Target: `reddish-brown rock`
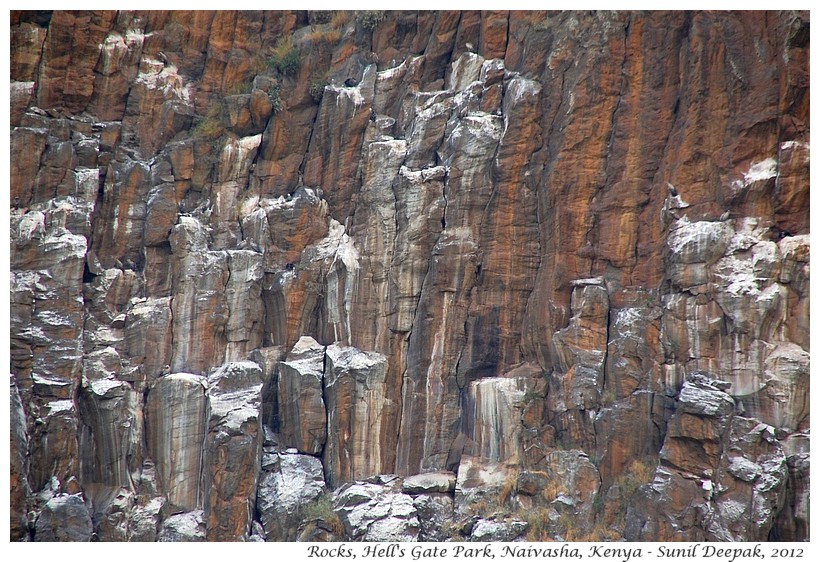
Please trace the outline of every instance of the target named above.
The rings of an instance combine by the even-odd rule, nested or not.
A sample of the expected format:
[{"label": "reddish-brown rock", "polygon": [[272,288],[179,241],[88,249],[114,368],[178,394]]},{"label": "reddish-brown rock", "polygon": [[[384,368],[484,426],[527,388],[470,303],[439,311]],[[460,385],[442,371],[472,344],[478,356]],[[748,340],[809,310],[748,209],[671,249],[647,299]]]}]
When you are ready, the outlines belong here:
[{"label": "reddish-brown rock", "polygon": [[[307,537],[516,539],[529,517],[576,520],[576,535],[552,521],[539,539],[746,540],[808,539],[810,310],[809,161],[809,13],[796,12],[555,12],[457,11],[261,12],[228,11],[12,12],[10,20],[10,366],[15,382],[11,537],[28,540],[63,516],[73,531],[54,538],[85,538],[86,514],[102,540],[250,540]],[[271,508],[284,493],[274,464],[258,464],[263,445],[269,461],[289,446],[322,459],[321,472],[333,486],[370,478],[336,494],[336,510],[306,523],[299,512]],[[410,499],[390,478],[452,469],[465,482],[490,464],[505,478],[475,481],[517,514],[460,524],[450,516],[467,504],[441,490]],[[310,370],[287,370],[302,359],[286,354],[308,338],[317,350]],[[310,493],[293,496],[326,503],[313,476],[299,479]],[[577,488],[580,495],[538,499],[559,484]],[[288,525],[271,524],[283,512]]]}]

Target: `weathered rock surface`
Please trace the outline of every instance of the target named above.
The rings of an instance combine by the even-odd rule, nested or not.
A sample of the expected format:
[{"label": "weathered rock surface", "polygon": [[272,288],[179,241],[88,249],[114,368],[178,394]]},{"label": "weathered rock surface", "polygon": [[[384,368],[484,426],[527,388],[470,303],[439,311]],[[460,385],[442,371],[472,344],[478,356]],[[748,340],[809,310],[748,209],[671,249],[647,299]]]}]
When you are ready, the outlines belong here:
[{"label": "weathered rock surface", "polygon": [[667,436],[660,454],[661,462],[653,481],[645,486],[644,497],[628,514],[627,539],[640,541],[646,534],[663,537],[667,540],[710,540],[735,541],[742,537],[754,537],[765,541],[784,496],[789,471],[783,448],[777,440],[774,428],[757,420],[736,415],[734,401],[723,389],[727,384],[713,381],[701,375],[693,375],[683,386],[677,398],[677,411],[669,423]]},{"label": "weathered rock surface", "polygon": [[12,11],[10,19],[10,269],[11,539],[16,540],[251,540],[553,540],[808,540],[810,425],[809,12],[602,12],[408,11],[402,12]]},{"label": "weathered rock surface", "polygon": [[391,486],[386,486],[373,482],[356,482],[347,486],[339,492],[334,502],[334,508],[340,515],[344,524],[346,533],[354,539],[369,542],[417,541],[421,525],[413,498],[396,490]]},{"label": "weathered rock surface", "polygon": [[91,540],[93,529],[92,521],[85,502],[80,494],[59,494],[48,501],[39,515],[35,525],[35,540],[39,542],[69,541],[76,542],[87,542]]},{"label": "weathered rock surface", "polygon": [[210,415],[204,453],[207,470],[203,487],[208,496],[205,513],[208,541],[225,541],[246,539],[250,535],[256,501],[263,436],[261,417],[262,387],[262,371],[258,365],[250,361],[226,363],[208,377],[208,408]]},{"label": "weathered rock surface", "polygon": [[299,525],[307,516],[306,509],[312,502],[316,502],[325,489],[322,464],[319,459],[311,456],[285,452],[286,453],[266,453],[262,460],[262,474],[257,491],[257,506],[267,541],[296,541]]},{"label": "weathered rock surface", "polygon": [[439,493],[451,493],[455,490],[456,478],[454,474],[447,472],[441,472],[437,473],[427,473],[405,477],[402,484],[402,492],[410,494]]},{"label": "weathered rock surface", "polygon": [[383,355],[334,344],[327,348],[325,361],[324,390],[327,406],[328,443],[323,456],[326,478],[332,488],[343,483],[387,472],[381,454],[382,447],[390,446],[395,438],[394,427],[382,425],[387,407],[386,390],[387,363]]},{"label": "weathered rock surface", "polygon": [[202,487],[204,450],[208,427],[208,402],[206,394],[206,378],[186,373],[173,373],[160,378],[149,393],[146,409],[147,453],[154,462],[156,469],[157,490],[167,498],[171,506],[191,511],[203,506],[205,491]]},{"label": "weathered rock surface", "polygon": [[11,488],[10,497],[10,534],[11,540],[21,540],[27,535],[26,502],[31,490],[28,481],[28,472],[29,468],[27,455],[28,445],[28,439],[26,427],[26,416],[15,382],[13,374],[10,378],[10,464],[10,484]]},{"label": "weathered rock surface", "polygon": [[327,438],[327,413],[323,388],[323,375],[325,359],[325,348],[309,337],[303,337],[297,342],[284,361],[278,364],[278,375],[277,396],[282,397],[278,410],[278,428],[282,444],[287,447],[294,447],[303,453],[317,455],[322,454]]},{"label": "weathered rock surface", "polygon": [[183,513],[170,516],[163,521],[157,539],[158,542],[201,542],[205,540],[205,524],[203,520],[203,512],[200,510]]}]

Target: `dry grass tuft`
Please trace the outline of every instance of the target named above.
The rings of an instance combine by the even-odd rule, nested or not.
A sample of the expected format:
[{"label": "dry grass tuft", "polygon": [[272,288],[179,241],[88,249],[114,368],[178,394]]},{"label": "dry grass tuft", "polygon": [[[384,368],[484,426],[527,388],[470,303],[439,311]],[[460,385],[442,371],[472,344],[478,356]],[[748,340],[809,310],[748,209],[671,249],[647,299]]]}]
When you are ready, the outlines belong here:
[{"label": "dry grass tuft", "polygon": [[204,116],[203,115],[193,129],[193,135],[197,138],[212,140],[217,138],[225,133],[225,125],[222,118],[222,106],[220,101],[214,101],[209,106]]},{"label": "dry grass tuft", "polygon": [[318,497],[315,501],[305,505],[302,517],[304,521],[311,521],[320,522],[335,535],[343,536],[344,532],[344,526],[338,513],[333,510],[331,495],[327,492]]}]

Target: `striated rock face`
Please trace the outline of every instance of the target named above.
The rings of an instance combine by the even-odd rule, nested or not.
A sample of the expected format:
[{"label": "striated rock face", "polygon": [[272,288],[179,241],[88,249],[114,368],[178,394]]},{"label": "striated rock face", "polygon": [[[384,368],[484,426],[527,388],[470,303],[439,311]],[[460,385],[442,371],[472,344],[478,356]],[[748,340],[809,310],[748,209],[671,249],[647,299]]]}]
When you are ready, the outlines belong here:
[{"label": "striated rock face", "polygon": [[207,393],[209,410],[208,431],[205,444],[205,462],[208,467],[203,488],[208,495],[205,511],[207,536],[208,541],[226,541],[249,537],[251,532],[262,449],[263,430],[261,420],[262,372],[258,365],[250,361],[226,363],[209,376]]},{"label": "striated rock face", "polygon": [[185,510],[193,510],[202,507],[204,491],[202,486],[204,449],[208,426],[208,401],[206,395],[206,378],[182,372],[161,377],[150,391],[146,407],[146,435],[148,446],[148,455],[155,463],[157,491],[166,497],[172,506]]},{"label": "striated rock face", "polygon": [[323,390],[323,377],[325,349],[312,338],[304,337],[298,341],[285,360],[278,364],[278,377],[277,396],[283,398],[278,409],[278,418],[280,437],[284,446],[296,448],[304,453],[318,455],[322,452],[327,439],[327,413]]},{"label": "striated rock face", "polygon": [[334,488],[342,483],[386,472],[389,467],[381,458],[381,448],[390,446],[395,439],[394,427],[383,425],[387,405],[385,383],[387,367],[385,357],[376,353],[362,352],[354,348],[346,348],[333,344],[326,349],[324,388],[328,411],[327,424],[330,430],[323,458],[327,482]]},{"label": "striated rock face", "polygon": [[12,540],[188,541],[303,540],[809,540],[810,462],[809,14],[805,12],[650,12],[362,11],[358,12],[16,11],[10,16],[10,536]]},{"label": "striated rock face", "polygon": [[10,460],[10,484],[11,488],[10,499],[10,534],[11,540],[20,540],[27,535],[26,502],[31,492],[28,482],[28,461],[26,453],[28,449],[28,439],[26,428],[25,412],[13,376],[10,376],[10,387],[10,443],[11,447]]}]

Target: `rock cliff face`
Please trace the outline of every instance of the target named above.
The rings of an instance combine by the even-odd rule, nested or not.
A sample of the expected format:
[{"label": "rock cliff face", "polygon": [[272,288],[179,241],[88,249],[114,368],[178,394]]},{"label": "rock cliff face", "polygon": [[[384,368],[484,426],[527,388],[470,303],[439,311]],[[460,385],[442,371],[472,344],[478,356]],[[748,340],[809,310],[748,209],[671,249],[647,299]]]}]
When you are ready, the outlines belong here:
[{"label": "rock cliff face", "polygon": [[809,523],[809,13],[281,12],[11,12],[11,539],[80,541],[377,540],[808,540]]}]

